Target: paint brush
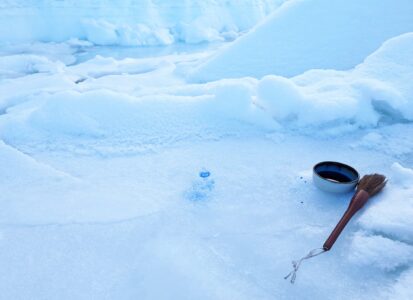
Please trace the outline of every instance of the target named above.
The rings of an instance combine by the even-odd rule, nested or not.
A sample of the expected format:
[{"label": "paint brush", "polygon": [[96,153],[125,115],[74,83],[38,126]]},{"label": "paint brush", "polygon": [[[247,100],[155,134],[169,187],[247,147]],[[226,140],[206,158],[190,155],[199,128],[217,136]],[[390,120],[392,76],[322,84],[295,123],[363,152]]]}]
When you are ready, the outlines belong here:
[{"label": "paint brush", "polygon": [[311,258],[330,250],[347,224],[351,219],[368,201],[372,197],[378,193],[383,189],[387,182],[386,177],[380,174],[373,174],[369,175],[365,175],[359,182],[357,186],[356,192],[352,198],[346,211],[324,244],[322,248],[318,248],[310,251],[306,256],[297,261],[292,262],[294,270],[285,277],[287,280],[291,275],[291,283],[294,283],[296,278],[296,274],[303,260]]}]

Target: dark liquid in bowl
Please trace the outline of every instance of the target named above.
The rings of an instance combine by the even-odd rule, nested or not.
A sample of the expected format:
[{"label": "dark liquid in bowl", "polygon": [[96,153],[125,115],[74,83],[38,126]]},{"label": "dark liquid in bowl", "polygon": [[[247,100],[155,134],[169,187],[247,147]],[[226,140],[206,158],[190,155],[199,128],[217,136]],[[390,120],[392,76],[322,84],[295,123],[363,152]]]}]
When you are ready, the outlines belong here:
[{"label": "dark liquid in bowl", "polygon": [[345,175],[341,173],[330,171],[319,171],[318,174],[322,177],[326,179],[331,181],[343,183],[347,183],[352,181],[351,178],[350,178]]}]

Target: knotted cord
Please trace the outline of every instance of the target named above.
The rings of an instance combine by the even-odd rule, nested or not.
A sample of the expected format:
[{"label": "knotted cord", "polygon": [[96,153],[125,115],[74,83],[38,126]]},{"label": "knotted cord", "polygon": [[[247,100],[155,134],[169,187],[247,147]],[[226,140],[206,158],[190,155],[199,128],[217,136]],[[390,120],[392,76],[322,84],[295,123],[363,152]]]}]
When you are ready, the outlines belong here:
[{"label": "knotted cord", "polygon": [[288,279],[291,275],[291,281],[290,279],[291,284],[295,284],[293,283],[295,282],[297,273],[302,262],[307,259],[317,256],[327,251],[323,248],[318,248],[312,250],[305,256],[297,261],[292,261],[293,269],[288,275],[284,277],[284,279]]}]

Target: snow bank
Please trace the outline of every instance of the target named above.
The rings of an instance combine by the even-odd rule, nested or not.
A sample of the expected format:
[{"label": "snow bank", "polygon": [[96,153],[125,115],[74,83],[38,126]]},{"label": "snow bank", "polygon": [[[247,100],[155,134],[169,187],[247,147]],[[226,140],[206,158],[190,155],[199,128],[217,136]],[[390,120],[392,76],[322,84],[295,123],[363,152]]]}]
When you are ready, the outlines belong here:
[{"label": "snow bank", "polygon": [[[0,104],[3,109],[27,100],[32,101],[13,112],[23,115],[16,119],[8,117],[1,123],[8,128],[1,135],[9,141],[19,139],[19,126],[23,126],[22,134],[28,130],[47,132],[57,137],[61,134],[93,136],[97,137],[112,136],[117,132],[127,132],[145,136],[156,135],[166,138],[171,134],[178,140],[184,136],[196,136],[197,129],[206,132],[220,127],[240,132],[233,121],[243,122],[255,130],[275,130],[281,125],[287,128],[303,132],[335,135],[363,128],[373,128],[383,124],[402,123],[413,120],[413,89],[410,83],[413,72],[413,61],[410,54],[413,50],[413,33],[408,33],[389,40],[351,71],[313,70],[291,79],[270,74],[259,80],[251,78],[224,80],[202,84],[185,84],[175,73],[178,66],[194,58],[171,56],[159,58],[118,60],[98,56],[84,63],[60,68],[58,63],[38,65],[37,72],[44,72],[0,83],[0,91],[4,91],[0,97]],[[10,69],[19,74],[27,71],[26,59],[33,56],[19,56],[16,62],[6,60]],[[173,122],[168,127],[166,122]]]},{"label": "snow bank", "polygon": [[222,78],[250,76],[259,77],[270,74],[275,74],[289,77],[297,75],[311,69],[333,69],[340,70],[349,69],[362,62],[365,57],[376,49],[387,39],[413,30],[413,6],[409,0],[382,0],[379,4],[374,0],[359,1],[355,0],[344,1],[340,0],[293,0],[286,3],[263,23],[230,45],[221,52],[194,71],[190,78],[195,81],[210,81]]},{"label": "snow bank", "polygon": [[[234,83],[222,82],[207,88],[207,93],[193,96],[173,95],[161,95],[133,96],[117,91],[113,91],[96,87],[90,90],[66,91],[31,96],[29,101],[8,109],[8,113],[0,120],[1,136],[4,140],[13,144],[25,144],[31,147],[56,147],[55,150],[65,150],[66,145],[82,140],[84,151],[94,151],[109,152],[111,143],[123,144],[126,152],[141,152],[153,147],[176,143],[181,140],[193,140],[217,138],[224,135],[247,135],[253,132],[260,132],[274,129],[276,124],[268,115],[251,103],[251,90],[246,83]],[[35,140],[37,144],[31,144]]]},{"label": "snow bank", "polygon": [[388,40],[375,52],[366,58],[364,62],[349,71],[321,70],[313,70],[296,77],[289,79],[283,77],[271,75],[266,76],[259,81],[257,88],[257,101],[278,121],[290,127],[311,128],[317,127],[336,134],[342,130],[346,131],[362,127],[374,127],[380,124],[413,121],[413,89],[410,82],[413,77],[413,33],[408,33]]},{"label": "snow bank", "polygon": [[[82,134],[79,130],[85,130],[85,135],[99,136],[106,132],[109,136],[122,127],[129,131],[156,129],[148,125],[156,119],[166,118],[170,120],[180,121],[170,128],[157,130],[159,136],[165,136],[167,131],[180,128],[196,120],[199,125],[210,127],[207,123],[215,117],[221,120],[241,120],[259,128],[277,128],[277,122],[287,128],[335,135],[361,128],[372,128],[382,124],[402,123],[413,120],[413,89],[410,82],[413,77],[413,33],[407,33],[386,42],[375,52],[366,58],[364,62],[351,71],[313,70],[291,79],[273,75],[266,76],[260,80],[249,78],[217,81],[206,84],[181,85],[179,80],[163,79],[162,84],[163,88],[158,88],[161,82],[153,80],[154,76],[164,76],[173,73],[177,63],[174,57],[159,59],[132,59],[116,60],[112,58],[97,57],[84,63],[69,67],[65,71],[67,79],[72,78],[72,84],[79,93],[66,92],[48,97],[34,97],[35,102],[42,98],[42,107],[30,111],[32,116],[46,114],[35,122],[25,124],[31,126],[40,122],[48,122],[40,126],[46,131],[57,130],[56,134],[61,133]],[[99,113],[110,107],[113,115],[103,118]],[[165,115],[176,114],[177,119]],[[98,91],[103,88],[113,91]],[[117,119],[122,119],[124,123],[119,123]],[[81,84],[74,84],[80,80]],[[13,135],[18,134],[15,129]],[[149,130],[145,135],[150,135]],[[103,131],[97,130],[103,127]]]},{"label": "snow bank", "polygon": [[[145,1],[137,0],[105,1],[101,0],[76,2],[68,0],[60,1],[49,0],[45,1],[12,0],[0,3],[0,40],[5,41],[40,40],[45,41],[63,41],[72,38],[86,39],[98,45],[122,45],[129,46],[166,45],[175,42],[197,43],[201,42],[234,39],[239,33],[249,29],[265,16],[275,9],[283,0],[216,1],[212,0],[170,1],[165,0],[159,1],[151,0]],[[13,31],[8,30],[13,23]]]}]

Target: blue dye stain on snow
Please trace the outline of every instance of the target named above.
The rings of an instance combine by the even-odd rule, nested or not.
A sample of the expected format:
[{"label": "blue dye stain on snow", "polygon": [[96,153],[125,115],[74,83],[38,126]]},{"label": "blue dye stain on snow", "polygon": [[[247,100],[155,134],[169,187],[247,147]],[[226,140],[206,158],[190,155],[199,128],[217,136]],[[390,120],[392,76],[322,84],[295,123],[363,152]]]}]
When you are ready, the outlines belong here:
[{"label": "blue dye stain on snow", "polygon": [[202,170],[199,174],[199,177],[204,178],[208,178],[211,174],[210,172],[206,170]]},{"label": "blue dye stain on snow", "polygon": [[189,200],[194,201],[201,201],[205,200],[209,198],[212,191],[213,191],[215,183],[211,176],[211,172],[205,169],[202,169],[199,173],[199,175],[197,179],[193,182],[191,187],[187,195]]}]

